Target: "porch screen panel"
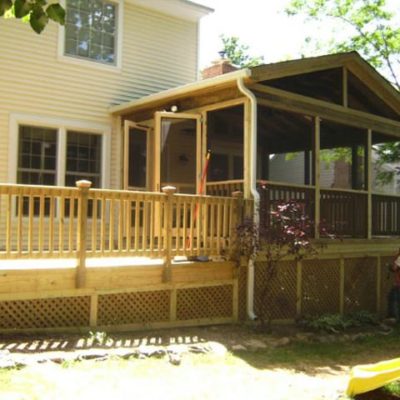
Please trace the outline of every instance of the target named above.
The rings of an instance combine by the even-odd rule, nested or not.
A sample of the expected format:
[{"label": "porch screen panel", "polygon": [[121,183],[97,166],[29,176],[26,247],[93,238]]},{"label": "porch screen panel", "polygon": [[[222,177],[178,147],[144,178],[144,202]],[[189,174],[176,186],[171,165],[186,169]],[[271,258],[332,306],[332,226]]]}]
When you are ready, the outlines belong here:
[{"label": "porch screen panel", "polygon": [[147,136],[147,131],[142,129],[132,128],[129,131],[129,148],[128,183],[129,187],[138,188],[147,188],[147,153],[148,149]]},{"label": "porch screen panel", "polygon": [[196,193],[196,129],[197,121],[190,119],[168,118],[163,118],[161,122],[161,186],[172,185],[177,187],[178,192],[183,193]]},{"label": "porch screen panel", "polygon": [[289,184],[304,185],[311,185],[313,172],[312,157],[314,121],[313,118],[307,115],[298,114],[270,108],[263,106],[258,106],[258,153],[257,174],[259,179]]}]

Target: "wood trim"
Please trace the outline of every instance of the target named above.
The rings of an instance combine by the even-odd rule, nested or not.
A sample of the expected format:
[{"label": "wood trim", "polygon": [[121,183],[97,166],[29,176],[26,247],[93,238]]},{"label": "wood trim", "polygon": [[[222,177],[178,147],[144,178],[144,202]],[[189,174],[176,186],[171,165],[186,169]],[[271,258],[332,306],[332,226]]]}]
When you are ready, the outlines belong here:
[{"label": "wood trim", "polygon": [[343,315],[344,311],[344,300],[345,280],[345,267],[344,258],[342,254],[340,257],[340,273],[339,292],[339,306],[340,314]]},{"label": "wood trim", "polygon": [[367,239],[371,239],[372,235],[372,133],[371,129],[368,129],[367,136],[367,141],[366,164],[366,174],[367,180],[366,184],[368,192],[367,207]]},{"label": "wood trim", "polygon": [[346,67],[343,67],[342,72],[342,103],[343,107],[347,108],[348,106],[348,71]]},{"label": "wood trim", "polygon": [[188,113],[177,113],[162,111],[155,113],[155,143],[154,158],[155,162],[154,181],[154,187],[157,192],[161,190],[161,126],[162,128],[161,120],[162,118],[177,119],[190,119],[196,121],[196,193],[199,193],[200,182],[202,173],[201,169],[203,164],[201,151],[202,135],[202,117],[200,114]]},{"label": "wood trim", "polygon": [[305,96],[296,94],[286,91],[258,84],[254,84],[249,88],[255,92],[258,104],[288,111],[315,116],[354,127],[370,129],[383,133],[400,138],[400,122],[381,117],[320,100],[313,99]]},{"label": "wood trim", "polygon": [[296,275],[296,317],[300,317],[302,313],[302,264],[301,260],[296,262],[296,268],[297,272]]},{"label": "wood trim", "polygon": [[376,292],[377,296],[376,301],[376,308],[377,314],[380,314],[382,310],[381,299],[381,293],[382,287],[381,289],[382,271],[382,264],[381,255],[380,253],[377,257],[377,263],[376,278],[377,276],[376,283]]},{"label": "wood trim", "polygon": [[315,239],[319,239],[320,217],[320,118],[316,116],[314,123],[314,136],[313,134],[314,154],[314,174],[315,196],[314,224],[314,235]]},{"label": "wood trim", "polygon": [[379,98],[396,112],[400,114],[400,93],[393,87],[391,83],[381,76],[373,67],[360,57],[357,58],[353,58],[347,61],[346,66],[350,72],[351,72],[375,93]]},{"label": "wood trim", "polygon": [[322,70],[331,69],[342,67],[345,62],[355,56],[350,54],[333,55],[329,55],[310,58],[298,59],[289,61],[285,61],[272,64],[264,65],[258,67],[252,68],[251,78],[256,82],[267,80],[314,72]]},{"label": "wood trim", "polygon": [[251,120],[252,116],[251,109],[252,105],[249,99],[244,103],[244,132],[243,136],[244,140],[243,147],[244,152],[243,157],[244,162],[243,169],[243,178],[244,176],[243,184],[244,198],[248,199],[251,195],[250,178],[251,172],[251,167],[252,161],[250,156],[251,154],[251,126],[252,122]]},{"label": "wood trim", "polygon": [[[150,132],[151,128],[143,126],[131,121],[125,120],[124,123],[124,129],[123,152],[123,190],[143,190],[141,189],[149,190],[150,182],[151,159]],[[135,187],[133,188],[129,186],[129,132],[131,128],[133,128],[145,132],[146,136],[146,186],[143,188]]]}]

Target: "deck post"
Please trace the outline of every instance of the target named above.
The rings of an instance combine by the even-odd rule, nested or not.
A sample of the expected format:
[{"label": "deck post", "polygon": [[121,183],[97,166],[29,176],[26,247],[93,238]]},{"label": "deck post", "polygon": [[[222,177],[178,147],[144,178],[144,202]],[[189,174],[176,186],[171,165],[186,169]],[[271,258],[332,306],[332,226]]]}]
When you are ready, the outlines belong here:
[{"label": "deck post", "polygon": [[368,192],[367,197],[367,239],[372,239],[372,168],[373,170],[372,163],[372,130],[368,128],[367,135],[367,140],[366,163],[366,188]]},{"label": "deck post", "polygon": [[319,239],[320,233],[320,171],[320,118],[316,117],[314,121],[313,147],[313,161],[314,173],[313,182],[315,189],[315,196],[314,200],[315,204],[314,211],[314,235],[315,239]]},{"label": "deck post", "polygon": [[87,242],[86,238],[87,228],[88,200],[88,195],[92,182],[85,180],[76,181],[76,185],[78,189],[78,211],[77,234],[77,255],[78,261],[76,275],[76,288],[81,288],[85,286],[86,274],[86,252]]},{"label": "deck post", "polygon": [[165,254],[165,265],[164,274],[163,278],[164,282],[171,282],[171,274],[172,252],[172,230],[173,208],[173,196],[176,192],[176,187],[172,186],[166,186],[161,189],[167,196],[167,200],[165,204],[165,214],[166,216],[164,230],[164,243],[166,243]]}]

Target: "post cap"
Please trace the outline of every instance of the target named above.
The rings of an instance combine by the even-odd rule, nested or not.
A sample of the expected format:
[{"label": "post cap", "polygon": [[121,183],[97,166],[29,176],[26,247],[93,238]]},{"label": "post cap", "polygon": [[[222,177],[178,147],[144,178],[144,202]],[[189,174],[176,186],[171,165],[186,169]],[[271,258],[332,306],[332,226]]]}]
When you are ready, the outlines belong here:
[{"label": "post cap", "polygon": [[88,189],[92,186],[92,182],[88,180],[78,180],[80,181],[76,181],[76,186],[81,189]]},{"label": "post cap", "polygon": [[168,185],[169,186],[166,186],[162,187],[162,192],[168,195],[176,193],[176,187]]}]

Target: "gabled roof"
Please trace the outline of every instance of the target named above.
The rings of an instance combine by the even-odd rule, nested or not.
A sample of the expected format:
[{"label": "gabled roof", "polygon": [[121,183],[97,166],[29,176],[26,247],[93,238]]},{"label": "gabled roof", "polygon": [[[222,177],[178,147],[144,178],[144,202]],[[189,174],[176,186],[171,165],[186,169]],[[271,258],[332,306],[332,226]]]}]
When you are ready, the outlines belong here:
[{"label": "gabled roof", "polygon": [[400,113],[400,92],[394,88],[392,84],[380,74],[354,50],[353,52],[333,54],[299,59],[263,65],[251,68],[251,77],[254,81],[259,82],[280,78],[326,70],[330,70],[336,68],[345,67],[358,78],[386,103],[398,113]]},{"label": "gabled roof", "polygon": [[238,78],[244,78],[248,86],[261,82],[282,78],[286,78],[320,71],[331,70],[337,68],[345,68],[355,76],[388,106],[398,114],[400,115],[400,92],[393,87],[390,83],[371,66],[356,52],[349,52],[287,61],[262,65],[255,67],[244,69],[213,78],[207,79],[157,93],[123,104],[111,107],[109,112],[119,115],[125,115],[137,108],[151,107],[160,105],[165,101],[176,100],[180,98],[199,95],[208,91],[216,92],[224,89],[229,86],[234,87]]}]

